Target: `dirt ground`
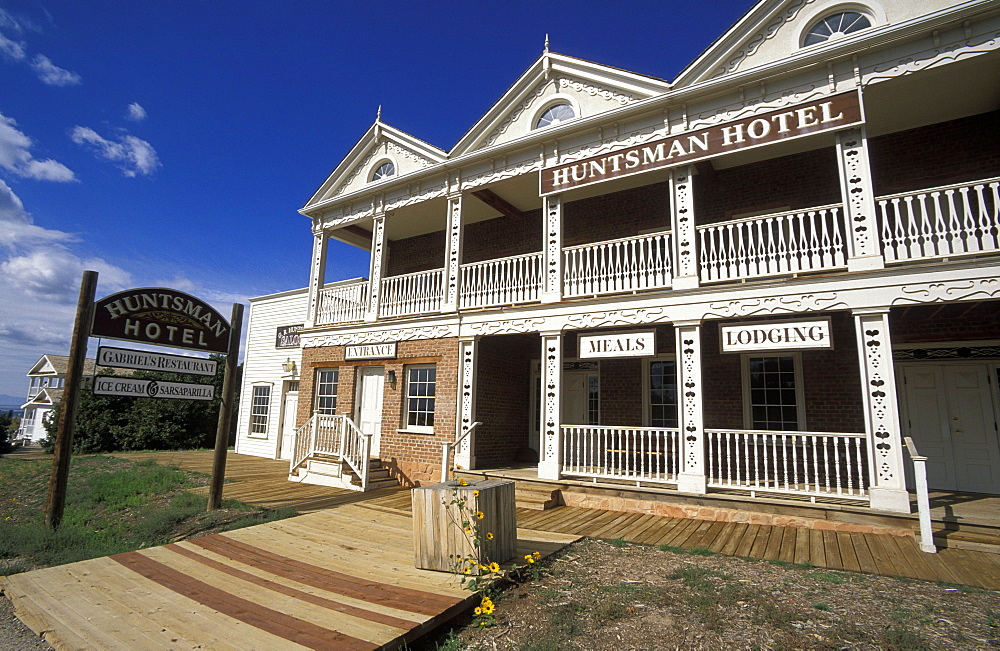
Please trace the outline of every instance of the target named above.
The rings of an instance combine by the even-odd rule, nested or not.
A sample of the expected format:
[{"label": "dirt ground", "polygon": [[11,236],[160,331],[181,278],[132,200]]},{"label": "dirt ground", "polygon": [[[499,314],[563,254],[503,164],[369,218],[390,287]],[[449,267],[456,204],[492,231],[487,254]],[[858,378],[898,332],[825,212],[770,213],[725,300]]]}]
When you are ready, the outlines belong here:
[{"label": "dirt ground", "polygon": [[479,628],[468,626],[454,633],[447,648],[548,650],[552,649],[908,649],[1000,649],[1000,593],[964,587],[712,555],[706,556],[645,546],[586,540],[569,547],[547,564],[548,573],[507,591],[496,600],[495,625]]}]

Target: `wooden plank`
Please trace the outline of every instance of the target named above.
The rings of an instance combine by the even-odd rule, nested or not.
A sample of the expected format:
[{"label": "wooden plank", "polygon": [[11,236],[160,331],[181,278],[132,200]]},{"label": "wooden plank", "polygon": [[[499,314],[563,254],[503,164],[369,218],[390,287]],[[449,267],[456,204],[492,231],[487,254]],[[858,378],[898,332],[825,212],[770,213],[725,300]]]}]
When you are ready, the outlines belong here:
[{"label": "wooden plank", "polygon": [[819,567],[827,567],[826,549],[824,543],[823,531],[814,529],[810,530],[809,545],[809,562],[813,565]]},{"label": "wooden plank", "polygon": [[636,537],[636,542],[642,544],[651,545],[656,543],[664,534],[668,530],[673,527],[677,520],[676,518],[663,517],[659,517],[651,526]]},{"label": "wooden plank", "polygon": [[[753,545],[749,551],[748,556],[752,558],[760,559],[764,557],[770,539],[774,534],[777,529],[781,529],[770,525],[760,525],[760,528],[754,541]],[[780,535],[780,530],[777,534]]]},{"label": "wooden plank", "polygon": [[681,547],[684,541],[688,539],[697,529],[702,521],[691,519],[683,519],[664,539],[660,541],[660,545],[668,545],[674,547]]},{"label": "wooden plank", "polygon": [[851,533],[849,534],[853,544],[853,548],[857,558],[861,571],[873,574],[878,574],[878,567],[867,541],[867,537],[863,534],[859,533]]},{"label": "wooden plank", "polygon": [[822,531],[823,544],[825,551],[826,561],[825,566],[832,569],[842,570],[845,569],[841,556],[839,542],[835,531],[827,531]]},{"label": "wooden plank", "polygon": [[700,520],[698,526],[689,538],[682,543],[682,546],[689,549],[704,548],[704,540],[706,535],[716,523],[710,520]]},{"label": "wooden plank", "polygon": [[781,546],[776,559],[788,563],[794,563],[795,551],[799,528],[786,527],[783,534]]},{"label": "wooden plank", "polygon": [[854,548],[854,540],[848,532],[837,532],[836,534],[841,555],[841,559],[845,569],[857,572],[861,571],[861,567],[857,553]]},{"label": "wooden plank", "polygon": [[736,555],[736,551],[740,542],[750,525],[747,523],[733,523],[727,531],[727,537],[724,543],[717,553],[727,555]]},{"label": "wooden plank", "polygon": [[784,536],[793,530],[789,528],[781,526],[774,526],[771,533],[768,543],[764,550],[762,558],[773,561],[778,559],[783,542]]},{"label": "wooden plank", "polygon": [[736,548],[734,555],[740,557],[750,557],[752,549],[755,543],[756,539],[762,528],[762,525],[756,524],[750,524]]},{"label": "wooden plank", "polygon": [[796,532],[792,562],[801,565],[809,562],[810,557],[809,550],[809,545],[810,533],[808,528],[797,528]]},{"label": "wooden plank", "polygon": [[894,545],[889,544],[887,540],[890,536],[877,534],[863,534],[871,552],[879,574],[889,576],[906,576],[905,571],[898,566],[901,559]]},{"label": "wooden plank", "polygon": [[713,552],[718,553],[728,538],[728,533],[734,526],[730,523],[720,521],[715,523],[703,539],[703,546]]}]

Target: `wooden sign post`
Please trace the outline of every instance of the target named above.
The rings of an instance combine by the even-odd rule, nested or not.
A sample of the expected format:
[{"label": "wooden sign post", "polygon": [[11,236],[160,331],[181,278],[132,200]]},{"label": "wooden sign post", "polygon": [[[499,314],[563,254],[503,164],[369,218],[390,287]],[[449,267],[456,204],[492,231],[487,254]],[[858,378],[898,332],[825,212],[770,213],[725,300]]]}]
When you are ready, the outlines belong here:
[{"label": "wooden sign post", "polygon": [[[232,319],[229,323],[207,303],[193,296],[168,288],[140,288],[123,291],[94,301],[98,272],[84,271],[70,353],[70,362],[58,424],[45,518],[46,527],[55,528],[59,526],[64,510],[79,391],[81,385],[88,337],[95,336],[162,346],[225,354],[226,358],[208,508],[212,510],[220,507],[230,428],[236,389],[236,373],[244,305],[233,303]],[[115,376],[95,377],[94,393],[105,395],[124,395],[181,399],[210,400],[213,396],[211,385],[152,381]],[[99,354],[102,366],[146,369],[151,364],[169,371],[185,368],[186,362],[182,357],[108,348],[111,353]],[[212,367],[208,359],[192,357],[189,365]]]},{"label": "wooden sign post", "polygon": [[75,431],[75,420],[92,317],[98,277],[98,271],[83,271],[83,274],[70,350],[70,358],[65,381],[63,397],[58,420],[53,462],[48,491],[45,518],[45,526],[52,529],[59,527],[64,511],[73,438]]}]

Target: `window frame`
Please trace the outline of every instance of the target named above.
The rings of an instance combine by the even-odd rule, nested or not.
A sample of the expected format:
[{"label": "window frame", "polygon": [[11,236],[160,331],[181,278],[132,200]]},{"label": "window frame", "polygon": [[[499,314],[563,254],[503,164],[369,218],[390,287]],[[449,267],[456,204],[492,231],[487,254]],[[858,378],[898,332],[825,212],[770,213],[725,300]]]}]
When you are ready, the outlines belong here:
[{"label": "window frame", "polygon": [[[546,100],[533,115],[530,125],[530,130],[535,131],[552,128],[579,119],[582,115],[579,105],[573,97],[562,93],[557,93],[546,97]],[[558,105],[568,105],[572,110],[575,115],[571,118],[542,126],[538,126],[538,122],[545,113]]]},{"label": "window frame", "polygon": [[[404,366],[403,408],[402,412],[403,418],[402,429],[407,432],[427,434],[433,434],[437,399],[437,381],[436,376],[437,364],[414,364]],[[411,385],[416,383],[433,386],[433,396],[410,396]],[[424,382],[415,382],[411,377],[412,371],[431,369],[434,373],[433,380]],[[423,399],[430,399],[430,409],[410,411],[411,400],[420,400]],[[431,423],[420,425],[410,423],[411,413],[418,414],[429,414]]]},{"label": "window frame", "polygon": [[[399,167],[396,161],[391,157],[387,156],[383,156],[371,167],[368,176],[368,183],[377,183],[384,182],[399,175]],[[379,178],[375,178],[375,175],[387,164],[392,165],[392,173]]]},{"label": "window frame", "polygon": [[[335,368],[328,367],[326,368],[317,368],[314,373],[313,408],[314,412],[326,415],[336,415],[337,403],[339,392],[339,367]],[[325,384],[332,384],[334,389],[333,394],[321,393],[321,387]],[[333,382],[321,382],[321,376],[325,373],[331,373],[335,376]],[[321,400],[326,398],[333,398],[333,407],[321,407]]]},{"label": "window frame", "polygon": [[753,425],[753,404],[751,398],[750,375],[749,362],[751,358],[786,357],[791,357],[793,362],[793,371],[795,384],[796,408],[797,423],[796,430],[782,430],[786,431],[807,431],[807,424],[805,406],[804,376],[803,372],[801,351],[789,351],[785,352],[771,351],[767,351],[759,353],[741,353],[741,378],[742,384],[744,428],[748,430],[757,430]]},{"label": "window frame", "polygon": [[[249,419],[247,432],[249,438],[262,439],[267,439],[269,435],[271,415],[271,402],[273,391],[273,387],[272,383],[255,383],[251,385],[251,390],[249,410]],[[258,390],[267,390],[266,401],[261,405],[258,401]],[[259,412],[262,405],[263,413]],[[258,427],[263,428],[258,431]]]},{"label": "window frame", "polygon": [[[852,3],[826,8],[822,12],[812,16],[800,34],[799,39],[800,48],[805,48],[818,46],[848,37],[865,30],[875,27],[879,23],[874,11],[868,6]],[[868,21],[868,26],[844,33],[844,36],[833,39],[829,36],[821,41],[807,44],[806,41],[818,26],[831,18],[845,13],[857,13]]]},{"label": "window frame", "polygon": [[676,414],[677,425],[674,427],[664,427],[664,429],[679,429],[681,422],[681,398],[678,377],[678,370],[676,356],[673,352],[668,354],[661,354],[643,359],[642,384],[643,414],[643,427],[655,427],[652,424],[652,412],[650,372],[653,364],[659,362],[674,362],[675,384],[677,393]]}]

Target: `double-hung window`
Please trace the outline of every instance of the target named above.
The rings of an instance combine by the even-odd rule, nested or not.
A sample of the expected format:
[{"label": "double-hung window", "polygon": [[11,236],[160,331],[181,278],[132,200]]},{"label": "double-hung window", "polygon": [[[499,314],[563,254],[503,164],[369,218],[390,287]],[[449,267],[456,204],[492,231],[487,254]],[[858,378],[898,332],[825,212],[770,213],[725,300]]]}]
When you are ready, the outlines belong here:
[{"label": "double-hung window", "polygon": [[270,385],[252,386],[251,412],[250,415],[250,435],[266,436],[268,427],[271,389]]},{"label": "double-hung window", "polygon": [[432,365],[415,365],[407,367],[406,384],[406,429],[414,431],[433,432],[436,388],[436,367]]},{"label": "double-hung window", "polygon": [[324,369],[317,371],[316,378],[316,388],[315,392],[316,398],[315,409],[322,414],[335,414],[336,410],[339,373],[339,369]]},{"label": "double-hung window", "polygon": [[801,371],[800,357],[797,353],[788,355],[756,356],[744,356],[744,378],[746,401],[745,419],[747,427],[754,430],[793,431],[801,431],[805,427],[803,409]]},{"label": "double-hung window", "polygon": [[646,395],[647,411],[647,424],[652,427],[669,428],[678,428],[678,394],[676,364],[673,359],[653,359],[646,362],[647,374],[647,391]]}]

